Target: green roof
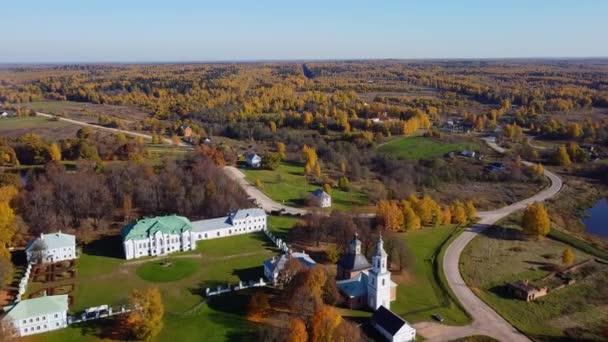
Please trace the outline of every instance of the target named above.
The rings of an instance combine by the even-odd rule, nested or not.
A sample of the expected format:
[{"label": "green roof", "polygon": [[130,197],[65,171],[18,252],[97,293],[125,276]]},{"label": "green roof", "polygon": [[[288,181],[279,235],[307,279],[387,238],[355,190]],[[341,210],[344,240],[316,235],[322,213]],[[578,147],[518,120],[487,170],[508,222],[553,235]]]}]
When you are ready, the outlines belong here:
[{"label": "green roof", "polygon": [[186,231],[192,230],[192,226],[190,221],[186,217],[174,215],[168,215],[170,216],[165,216],[150,218],[146,218],[130,224],[126,226],[122,229],[122,234],[123,240],[141,239],[145,239],[159,231],[166,234],[180,234]]},{"label": "green roof", "polygon": [[10,321],[20,320],[32,317],[66,311],[68,310],[68,295],[57,295],[53,296],[47,296],[24,300],[19,302],[13,306],[3,320]]}]

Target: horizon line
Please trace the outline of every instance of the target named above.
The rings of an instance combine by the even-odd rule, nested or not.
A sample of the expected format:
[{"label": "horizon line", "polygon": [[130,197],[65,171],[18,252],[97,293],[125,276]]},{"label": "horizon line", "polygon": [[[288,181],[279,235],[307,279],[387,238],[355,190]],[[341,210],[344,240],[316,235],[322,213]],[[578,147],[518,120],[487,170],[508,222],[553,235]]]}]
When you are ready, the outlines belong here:
[{"label": "horizon line", "polygon": [[32,61],[22,62],[0,62],[0,66],[12,65],[16,66],[23,65],[37,65],[41,66],[48,65],[102,65],[114,64],[118,65],[161,64],[232,64],[247,63],[314,62],[331,62],[370,61],[505,61],[514,60],[518,61],[533,60],[601,60],[608,59],[608,56],[581,56],[577,57],[569,56],[546,56],[542,57],[538,56],[536,57],[441,57],[419,58],[392,58],[394,57],[381,58],[284,58],[234,59],[184,60],[133,61],[107,60],[109,61],[42,61],[36,62]]}]

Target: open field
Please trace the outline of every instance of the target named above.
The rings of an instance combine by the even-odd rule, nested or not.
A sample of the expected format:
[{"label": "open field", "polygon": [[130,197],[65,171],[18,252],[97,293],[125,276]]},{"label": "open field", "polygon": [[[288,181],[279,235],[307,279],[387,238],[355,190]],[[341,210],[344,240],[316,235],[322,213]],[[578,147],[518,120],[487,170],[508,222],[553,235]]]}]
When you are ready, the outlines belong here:
[{"label": "open field", "polygon": [[107,115],[122,120],[126,124],[130,124],[144,119],[149,114],[144,111],[135,107],[87,103],[83,102],[63,101],[40,101],[36,102],[24,103],[23,106],[43,113],[59,115],[75,119],[80,119],[84,121],[96,123],[99,115]]},{"label": "open field", "polygon": [[450,152],[456,151],[460,151],[464,149],[470,149],[477,150],[481,147],[478,143],[472,142],[465,142],[445,143],[432,138],[422,137],[405,137],[401,138],[398,138],[381,145],[376,149],[380,153],[385,153],[398,158],[410,159],[415,160],[420,159],[441,157]]},{"label": "open field", "polygon": [[[246,168],[241,169],[246,176],[246,179],[254,185],[257,178],[263,183],[263,187],[262,191],[268,195],[271,199],[290,206],[299,207],[305,206],[310,193],[320,187],[305,183],[304,168],[300,163],[283,162],[277,170],[252,169]],[[332,208],[345,210],[354,208],[363,209],[368,205],[367,196],[356,188],[356,185],[351,185],[353,189],[348,192],[337,189],[332,189]]]},{"label": "open field", "polygon": [[[127,261],[122,258],[119,236],[110,237],[99,240],[86,247],[77,262],[77,274],[74,306],[70,310],[76,313],[87,307],[105,304],[116,306],[127,298],[132,289],[153,286],[160,288],[165,308],[164,329],[153,341],[165,341],[169,338],[182,341],[199,341],[201,336],[206,336],[208,341],[222,341],[245,336],[252,333],[253,325],[244,319],[243,315],[248,298],[247,291],[232,295],[224,295],[205,301],[203,295],[205,288],[258,279],[263,276],[262,262],[277,252],[262,233],[253,233],[220,239],[199,242],[196,251],[179,253],[163,259],[171,262],[179,276],[169,279],[164,275],[160,277],[157,270],[151,270],[160,267],[158,258],[146,258]],[[101,327],[105,324],[110,324],[111,320],[100,320],[50,333],[32,337],[31,341],[97,341],[104,337]],[[32,282],[29,286],[32,291],[41,288],[42,284]]]},{"label": "open field", "polygon": [[[474,239],[464,250],[461,261],[461,271],[465,280],[481,298],[512,324],[535,340],[545,341],[568,337],[580,339],[601,340],[600,334],[608,311],[608,293],[604,284],[608,279],[608,266],[598,267],[596,271],[589,276],[563,289],[557,290],[533,302],[527,302],[512,298],[504,292],[504,284],[517,280],[537,280],[548,274],[551,270],[561,267],[561,254],[567,245],[547,238],[537,241],[520,240],[517,226],[504,226],[491,228]],[[591,256],[574,248],[575,263],[591,258]]]},{"label": "open field", "polygon": [[24,116],[20,117],[10,117],[0,119],[0,135],[7,137],[18,137],[27,133],[36,133],[46,140],[54,140],[74,137],[80,127],[66,122],[49,120],[48,118],[29,116]]}]

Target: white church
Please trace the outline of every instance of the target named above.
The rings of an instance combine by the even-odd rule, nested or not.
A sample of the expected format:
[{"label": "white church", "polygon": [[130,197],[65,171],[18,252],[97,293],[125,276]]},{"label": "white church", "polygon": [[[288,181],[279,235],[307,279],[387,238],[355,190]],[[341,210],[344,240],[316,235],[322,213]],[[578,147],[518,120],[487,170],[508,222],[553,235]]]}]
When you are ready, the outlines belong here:
[{"label": "white church", "polygon": [[379,236],[372,258],[371,266],[361,251],[361,243],[356,234],[349,246],[349,251],[340,258],[337,265],[337,286],[344,297],[347,306],[352,309],[357,309],[366,307],[375,310],[382,306],[390,310],[390,303],[396,299],[396,292],[397,284],[390,280],[391,273],[388,271],[387,258],[388,256],[383,247],[383,240]]},{"label": "white church", "polygon": [[267,214],[261,209],[255,208],[234,211],[223,217],[190,222],[186,217],[175,215],[141,219],[122,228],[123,247],[126,259],[132,259],[147,256],[155,256],[166,255],[181,251],[196,250],[196,241],[200,240],[213,239],[265,230],[267,226]]}]

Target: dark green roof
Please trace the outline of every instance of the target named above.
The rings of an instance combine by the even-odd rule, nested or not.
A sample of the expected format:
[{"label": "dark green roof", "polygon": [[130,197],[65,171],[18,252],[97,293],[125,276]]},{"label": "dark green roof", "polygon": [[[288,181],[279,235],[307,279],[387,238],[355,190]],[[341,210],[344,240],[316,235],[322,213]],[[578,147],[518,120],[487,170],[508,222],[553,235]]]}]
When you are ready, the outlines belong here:
[{"label": "dark green roof", "polygon": [[136,240],[148,238],[149,236],[155,234],[158,230],[166,234],[180,234],[186,231],[191,231],[192,227],[191,222],[186,217],[174,215],[170,215],[168,216],[164,216],[142,219],[134,223],[129,224],[122,228],[122,234],[123,240],[129,240],[136,239]]}]

